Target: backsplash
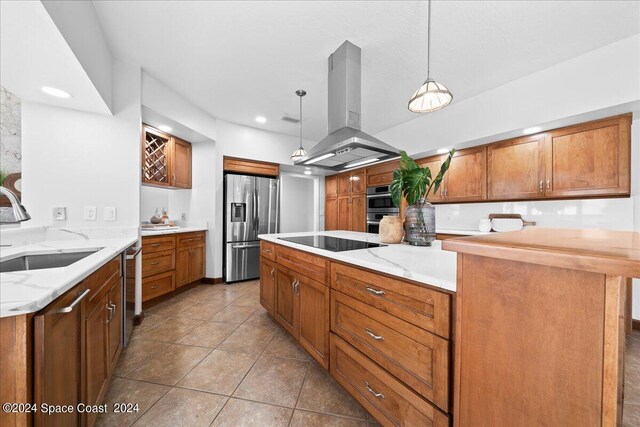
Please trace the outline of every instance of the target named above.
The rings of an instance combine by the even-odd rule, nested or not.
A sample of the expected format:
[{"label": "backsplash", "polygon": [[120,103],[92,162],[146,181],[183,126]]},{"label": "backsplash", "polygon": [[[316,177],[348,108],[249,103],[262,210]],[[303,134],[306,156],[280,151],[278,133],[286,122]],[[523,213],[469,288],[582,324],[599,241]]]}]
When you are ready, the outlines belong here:
[{"label": "backsplash", "polygon": [[634,198],[617,198],[613,199],[552,200],[544,201],[510,202],[463,204],[436,205],[436,224],[438,228],[478,230],[478,221],[492,213],[520,213],[525,221],[536,221],[538,227],[563,228],[597,228],[613,230],[634,230]]}]

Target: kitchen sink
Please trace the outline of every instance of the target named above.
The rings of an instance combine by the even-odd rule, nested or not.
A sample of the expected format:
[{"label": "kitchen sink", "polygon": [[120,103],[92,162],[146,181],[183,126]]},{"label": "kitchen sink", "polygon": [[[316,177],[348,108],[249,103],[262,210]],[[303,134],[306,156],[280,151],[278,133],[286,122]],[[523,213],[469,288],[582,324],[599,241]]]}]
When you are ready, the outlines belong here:
[{"label": "kitchen sink", "polygon": [[100,250],[100,248],[77,252],[70,252],[60,253],[25,255],[0,262],[0,272],[8,272],[43,269],[65,267],[70,265]]}]

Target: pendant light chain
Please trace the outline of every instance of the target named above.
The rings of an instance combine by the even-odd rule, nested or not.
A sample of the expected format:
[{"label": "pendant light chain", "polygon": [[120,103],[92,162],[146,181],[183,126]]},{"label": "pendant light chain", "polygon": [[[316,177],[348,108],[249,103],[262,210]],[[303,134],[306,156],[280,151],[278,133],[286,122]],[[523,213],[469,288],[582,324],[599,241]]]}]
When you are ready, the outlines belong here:
[{"label": "pendant light chain", "polygon": [[302,96],[305,96],[303,95],[299,95],[299,122],[300,142],[300,148],[302,148],[302,128],[303,124],[302,105]]},{"label": "pendant light chain", "polygon": [[299,147],[290,157],[294,162],[300,160],[306,156],[306,151],[304,150],[302,136],[302,127],[303,123],[302,112],[302,97],[306,95],[306,91],[302,90],[298,90],[294,93],[299,97],[299,114],[300,112],[299,121],[300,143]]},{"label": "pendant light chain", "polygon": [[427,39],[428,44],[427,65],[427,81],[430,77],[430,65],[431,43],[431,0],[428,0],[428,41]]}]

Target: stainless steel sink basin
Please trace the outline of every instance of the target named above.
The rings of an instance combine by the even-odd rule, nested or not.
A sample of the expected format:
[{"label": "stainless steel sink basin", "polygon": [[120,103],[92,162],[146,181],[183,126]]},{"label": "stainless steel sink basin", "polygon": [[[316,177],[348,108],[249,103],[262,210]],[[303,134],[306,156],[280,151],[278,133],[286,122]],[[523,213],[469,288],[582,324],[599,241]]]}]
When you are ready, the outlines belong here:
[{"label": "stainless steel sink basin", "polygon": [[0,262],[0,272],[9,272],[31,270],[66,267],[100,250],[100,248],[79,252],[57,253],[48,254],[26,255]]}]

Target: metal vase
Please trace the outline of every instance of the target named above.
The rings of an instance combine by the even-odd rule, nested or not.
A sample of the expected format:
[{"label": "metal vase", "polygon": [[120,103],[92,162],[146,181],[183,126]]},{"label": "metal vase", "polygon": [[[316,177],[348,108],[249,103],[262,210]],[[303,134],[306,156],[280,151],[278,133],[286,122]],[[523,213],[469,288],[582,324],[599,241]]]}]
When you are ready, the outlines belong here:
[{"label": "metal vase", "polygon": [[407,207],[405,214],[405,240],[412,245],[419,246],[431,246],[432,241],[436,240],[435,217],[435,207],[425,199],[421,199],[416,203]]}]

